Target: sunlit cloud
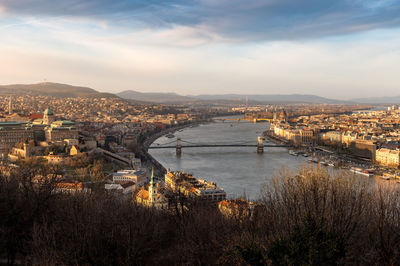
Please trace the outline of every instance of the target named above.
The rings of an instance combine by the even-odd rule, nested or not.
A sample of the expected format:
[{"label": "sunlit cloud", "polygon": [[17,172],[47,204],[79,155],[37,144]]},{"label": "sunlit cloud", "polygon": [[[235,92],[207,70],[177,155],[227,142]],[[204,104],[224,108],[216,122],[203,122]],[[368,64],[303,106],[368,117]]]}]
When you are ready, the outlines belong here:
[{"label": "sunlit cloud", "polygon": [[252,1],[240,0],[224,1],[198,0],[194,1],[172,0],[152,0],[148,1],[134,0],[68,0],[1,0],[2,5],[6,7],[10,14],[36,16],[65,16],[106,21],[107,24],[123,27],[127,30],[136,30],[140,28],[168,28],[177,26],[199,28],[206,28],[210,32],[229,39],[252,40],[301,39],[352,33],[356,31],[395,27],[400,25],[400,2],[389,0],[374,1],[344,0],[306,0],[302,1],[286,0],[256,0]]},{"label": "sunlit cloud", "polygon": [[398,94],[400,59],[400,45],[399,16],[394,15],[398,10],[398,1],[382,1],[374,4],[363,1],[318,1],[260,0],[248,1],[238,0],[224,1],[199,0],[193,1],[117,1],[89,0],[57,1],[34,0],[8,1],[0,0],[0,6],[4,6],[0,21],[0,73],[0,84],[37,82],[45,80],[89,86],[104,91],[116,92],[128,89],[147,91],[173,91],[184,94],[221,93],[307,93],[345,99],[358,96],[389,95]]}]

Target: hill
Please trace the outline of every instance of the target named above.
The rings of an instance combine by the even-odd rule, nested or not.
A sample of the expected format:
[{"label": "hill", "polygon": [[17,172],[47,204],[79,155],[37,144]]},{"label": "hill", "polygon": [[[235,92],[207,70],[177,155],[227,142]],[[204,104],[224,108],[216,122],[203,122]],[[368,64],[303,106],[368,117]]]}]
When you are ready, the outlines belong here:
[{"label": "hill", "polygon": [[273,94],[245,95],[243,94],[223,94],[221,95],[205,95],[191,96],[198,99],[207,100],[219,100],[223,99],[228,100],[242,100],[248,98],[249,101],[255,101],[265,103],[324,103],[328,103],[332,104],[341,103],[349,103],[344,101],[326,98],[314,95],[292,94],[289,95]]},{"label": "hill", "polygon": [[46,82],[42,83],[34,84],[20,84],[4,85],[0,85],[0,94],[25,94],[38,95],[60,97],[96,97],[117,97],[116,95],[109,93],[102,93],[95,90],[87,87],[75,86],[65,84]]},{"label": "hill", "polygon": [[374,104],[400,104],[400,94],[399,96],[387,97],[379,97],[361,98],[354,99],[352,100],[359,103]]},{"label": "hill", "polygon": [[149,93],[139,92],[131,90],[127,90],[116,94],[118,96],[125,99],[150,102],[163,103],[183,103],[196,101],[197,99],[185,96],[180,95],[175,93]]},{"label": "hill", "polygon": [[292,94],[290,95],[270,95],[266,94],[262,95],[228,94],[210,95],[194,95],[184,96],[174,93],[146,93],[129,90],[128,91],[124,91],[117,94],[119,97],[127,99],[133,99],[142,101],[164,103],[177,103],[200,102],[208,101],[209,102],[244,102],[247,96],[250,102],[263,104],[270,103],[326,103],[330,104],[349,103],[351,102],[325,98],[319,96],[311,95]]}]

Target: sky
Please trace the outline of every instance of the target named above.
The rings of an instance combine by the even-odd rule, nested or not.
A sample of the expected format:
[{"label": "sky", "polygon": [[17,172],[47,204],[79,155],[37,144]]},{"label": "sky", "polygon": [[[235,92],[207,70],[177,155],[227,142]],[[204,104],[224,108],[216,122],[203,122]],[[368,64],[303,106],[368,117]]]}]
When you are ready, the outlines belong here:
[{"label": "sky", "polygon": [[310,94],[339,99],[400,95],[400,0],[172,0],[0,0],[0,84],[35,83],[46,81],[86,86],[102,91],[115,93],[125,90],[133,90],[145,92],[174,92],[186,95],[234,93],[247,94]]}]

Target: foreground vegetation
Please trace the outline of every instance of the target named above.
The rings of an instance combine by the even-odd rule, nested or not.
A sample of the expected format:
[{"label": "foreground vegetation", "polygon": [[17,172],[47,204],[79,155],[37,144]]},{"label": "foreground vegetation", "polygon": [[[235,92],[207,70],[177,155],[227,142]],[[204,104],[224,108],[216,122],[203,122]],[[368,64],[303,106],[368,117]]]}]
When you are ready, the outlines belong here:
[{"label": "foreground vegetation", "polygon": [[[33,265],[216,265],[333,265],[339,264],[372,265],[400,265],[400,191],[390,186],[378,186],[367,184],[360,179],[342,174],[334,176],[320,169],[303,169],[298,173],[282,172],[280,176],[266,185],[253,217],[246,219],[225,218],[217,209],[203,206],[194,206],[185,212],[172,213],[143,208],[130,201],[122,201],[110,195],[101,193],[83,194],[57,194],[52,192],[51,168],[29,166],[16,169],[8,176],[2,176],[0,183],[0,259],[8,264],[19,263]],[[37,180],[36,176],[46,176],[49,178]]]}]

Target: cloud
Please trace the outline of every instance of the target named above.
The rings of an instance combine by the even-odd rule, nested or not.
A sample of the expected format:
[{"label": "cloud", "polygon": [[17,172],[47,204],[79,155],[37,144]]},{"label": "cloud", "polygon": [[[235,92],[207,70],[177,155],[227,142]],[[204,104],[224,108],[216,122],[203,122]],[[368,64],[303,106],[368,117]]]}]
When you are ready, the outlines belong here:
[{"label": "cloud", "polygon": [[321,37],[348,34],[375,29],[396,27],[400,26],[400,1],[394,0],[271,0],[196,0],[192,1],[178,0],[77,0],[0,0],[0,4],[12,15],[22,15],[38,17],[43,16],[67,16],[106,21],[108,25],[122,27],[128,30],[159,29],[177,28],[182,29],[194,28],[204,39],[204,32],[197,29],[207,29],[212,36],[220,36],[224,39],[234,39],[240,41],[275,40],[285,40]]}]

